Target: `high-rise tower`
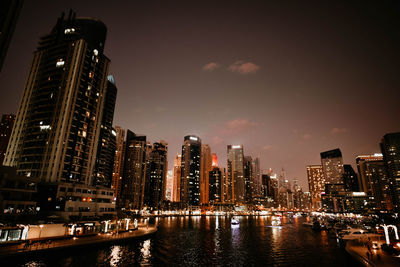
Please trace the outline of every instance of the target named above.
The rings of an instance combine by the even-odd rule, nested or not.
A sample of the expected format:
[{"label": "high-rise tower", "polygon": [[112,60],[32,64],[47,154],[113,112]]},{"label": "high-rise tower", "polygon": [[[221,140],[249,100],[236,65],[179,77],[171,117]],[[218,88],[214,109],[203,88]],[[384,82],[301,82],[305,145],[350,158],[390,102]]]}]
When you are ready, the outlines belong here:
[{"label": "high-rise tower", "polygon": [[31,65],[4,162],[8,166],[16,167],[18,174],[39,178],[50,187],[46,188],[40,196],[44,202],[41,208],[63,212],[62,216],[74,215],[91,216],[102,215],[106,212],[114,212],[113,194],[109,186],[111,177],[98,179],[95,174],[96,158],[102,142],[100,138],[103,119],[112,123],[113,107],[116,92],[111,92],[112,88],[107,86],[107,75],[110,61],[103,53],[107,29],[103,22],[93,18],[76,18],[72,10],[67,18],[61,16],[49,34],[43,36],[40,40]]},{"label": "high-rise tower", "polygon": [[114,167],[112,184],[112,188],[114,191],[114,197],[120,198],[121,194],[121,186],[123,171],[124,160],[125,154],[125,130],[118,126],[115,126],[116,138],[116,148],[114,158]]},{"label": "high-rise tower", "polygon": [[180,202],[185,205],[192,206],[196,206],[200,205],[200,183],[201,161],[201,140],[198,136],[189,135],[184,137],[184,144],[182,147],[181,170]]},{"label": "high-rise tower", "polygon": [[144,204],[148,206],[153,208],[158,209],[162,206],[162,202],[166,200],[166,189],[168,165],[167,162],[168,145],[165,141],[161,141],[153,144],[153,146],[149,147],[149,151],[147,153],[148,157],[147,161],[144,197]]},{"label": "high-rise tower", "polygon": [[381,143],[381,149],[383,156],[384,161],[387,169],[388,176],[391,182],[392,186],[393,198],[393,202],[395,210],[400,210],[400,132],[398,133],[390,133],[383,136]]},{"label": "high-rise tower", "polygon": [[141,209],[143,205],[145,184],[146,166],[146,157],[147,149],[146,136],[138,135],[127,129],[127,132],[125,147],[124,166],[121,187],[121,196],[119,202],[120,207],[128,209]]},{"label": "high-rise tower", "polygon": [[233,203],[245,203],[245,189],[244,168],[244,164],[243,145],[227,145],[227,156],[228,178],[228,187],[227,200]]},{"label": "high-rise tower", "polygon": [[180,202],[180,196],[181,176],[181,154],[177,154],[175,157],[174,162],[173,177],[173,181],[172,200],[174,202]]},{"label": "high-rise tower", "polygon": [[208,204],[209,200],[209,172],[211,171],[212,163],[212,156],[210,146],[207,144],[203,144],[201,148],[201,163],[200,168],[201,166],[200,185],[200,198],[201,204]]},{"label": "high-rise tower", "polygon": [[310,165],[308,166],[307,167],[307,173],[309,189],[312,201],[312,208],[316,210],[320,210],[322,206],[321,201],[321,194],[325,192],[325,178],[323,174],[323,170],[321,165]]},{"label": "high-rise tower", "polygon": [[321,163],[324,175],[326,185],[327,184],[343,184],[343,178],[344,170],[342,154],[340,150],[341,149],[336,149],[332,150],[320,153],[321,157]]},{"label": "high-rise tower", "polygon": [[23,97],[18,112],[10,143],[8,147],[4,164],[17,167],[18,173],[29,176],[38,177],[47,182],[63,181],[93,185],[93,174],[98,145],[107,87],[107,74],[110,60],[103,54],[106,32],[106,27],[101,21],[90,18],[75,18],[75,14],[71,12],[68,18],[60,17],[51,33],[41,38],[37,49],[34,53],[34,57],[25,87]]}]

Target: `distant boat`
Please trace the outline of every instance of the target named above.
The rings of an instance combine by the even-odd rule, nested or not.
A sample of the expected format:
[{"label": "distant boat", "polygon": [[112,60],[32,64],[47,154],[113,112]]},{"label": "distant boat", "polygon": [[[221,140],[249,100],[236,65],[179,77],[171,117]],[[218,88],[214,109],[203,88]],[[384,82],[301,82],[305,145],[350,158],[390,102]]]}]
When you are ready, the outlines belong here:
[{"label": "distant boat", "polygon": [[237,219],[233,218],[231,220],[231,224],[234,225],[238,225],[239,223],[239,221]]}]

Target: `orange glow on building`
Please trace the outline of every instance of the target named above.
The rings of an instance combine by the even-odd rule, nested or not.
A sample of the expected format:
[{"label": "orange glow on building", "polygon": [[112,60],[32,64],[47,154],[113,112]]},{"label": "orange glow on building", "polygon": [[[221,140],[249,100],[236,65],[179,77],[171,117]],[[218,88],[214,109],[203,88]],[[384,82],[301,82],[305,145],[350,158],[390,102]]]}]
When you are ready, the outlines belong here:
[{"label": "orange glow on building", "polygon": [[214,153],[212,153],[212,167],[218,167],[218,159],[216,154]]}]

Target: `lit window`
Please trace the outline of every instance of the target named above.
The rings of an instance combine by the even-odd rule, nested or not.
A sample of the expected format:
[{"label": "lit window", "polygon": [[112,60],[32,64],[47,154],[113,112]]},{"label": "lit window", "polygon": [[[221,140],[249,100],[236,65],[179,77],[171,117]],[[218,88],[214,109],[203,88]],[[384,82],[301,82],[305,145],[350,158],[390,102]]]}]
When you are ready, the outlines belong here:
[{"label": "lit window", "polygon": [[64,66],[65,62],[64,63],[63,59],[59,59],[56,63],[56,67],[58,68]]},{"label": "lit window", "polygon": [[71,34],[75,32],[75,29],[73,28],[69,28],[65,29],[64,33],[67,34]]}]

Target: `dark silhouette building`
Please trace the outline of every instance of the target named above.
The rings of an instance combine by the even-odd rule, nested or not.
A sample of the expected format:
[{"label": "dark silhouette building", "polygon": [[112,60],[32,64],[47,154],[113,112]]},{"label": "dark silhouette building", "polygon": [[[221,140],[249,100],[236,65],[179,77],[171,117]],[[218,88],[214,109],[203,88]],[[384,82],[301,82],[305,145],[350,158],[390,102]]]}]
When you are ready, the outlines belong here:
[{"label": "dark silhouette building", "polygon": [[108,77],[106,94],[105,101],[102,113],[102,117],[96,161],[94,173],[94,185],[100,185],[108,187],[111,187],[112,183],[113,175],[114,160],[116,147],[116,131],[112,128],[113,122],[114,113],[117,91],[113,75],[109,75]]},{"label": "dark silhouette building", "polygon": [[165,141],[161,141],[153,144],[153,146],[149,148],[147,161],[146,172],[145,186],[144,199],[144,205],[156,209],[160,209],[163,203],[166,199],[166,187],[167,179],[168,163],[167,159],[168,151],[168,145]]},{"label": "dark silhouette building", "polygon": [[247,203],[251,203],[253,199],[253,175],[252,160],[251,156],[245,156],[244,159],[244,171],[245,191],[245,202]]},{"label": "dark silhouette building", "polygon": [[200,192],[201,152],[201,140],[198,136],[189,135],[184,137],[184,144],[182,147],[181,170],[180,202],[185,206],[200,206]]},{"label": "dark silhouette building", "polygon": [[348,164],[344,164],[344,168],[343,181],[344,182],[346,191],[353,192],[359,192],[360,190],[360,188],[357,174],[354,170],[352,166]]},{"label": "dark silhouette building", "polygon": [[400,210],[400,133],[390,133],[383,136],[381,143],[381,149],[386,167],[389,180],[392,187],[392,193],[393,191],[392,197],[395,210]]},{"label": "dark silhouette building", "polygon": [[220,168],[215,166],[209,173],[209,200],[210,204],[222,202],[222,189],[223,181],[222,183],[223,176],[223,172]]},{"label": "dark silhouette building", "polygon": [[124,166],[121,184],[121,196],[119,202],[120,208],[131,209],[140,209],[143,207],[145,183],[146,165],[146,154],[147,149],[146,136],[138,135],[127,129],[125,147]]}]

